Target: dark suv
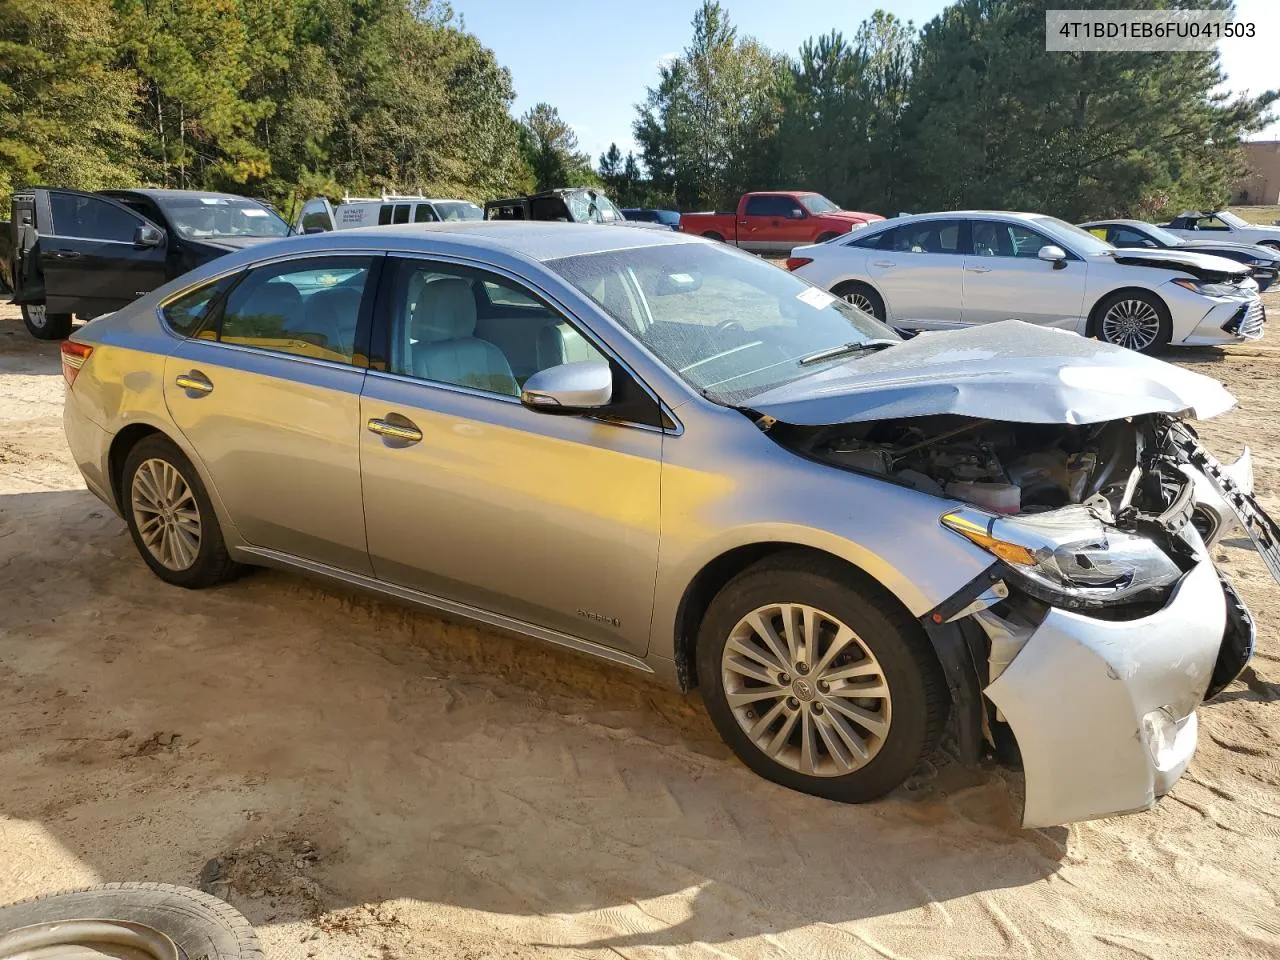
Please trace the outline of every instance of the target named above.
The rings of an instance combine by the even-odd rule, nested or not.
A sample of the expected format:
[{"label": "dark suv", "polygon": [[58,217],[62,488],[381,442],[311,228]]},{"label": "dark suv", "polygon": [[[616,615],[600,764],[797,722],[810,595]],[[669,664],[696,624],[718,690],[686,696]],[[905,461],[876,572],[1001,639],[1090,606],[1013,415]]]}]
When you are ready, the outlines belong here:
[{"label": "dark suv", "polygon": [[555,189],[525,196],[488,201],[484,207],[485,220],[520,220],[603,223],[654,228],[654,224],[628,221],[623,214],[603,192],[593,188],[581,187]]},{"label": "dark suv", "polygon": [[289,226],[271,207],[259,201],[229,194],[174,190],[109,190],[91,193],[59,188],[29,188],[13,193],[9,273],[14,302],[20,305],[28,331],[39,339],[62,339],[70,333],[73,315],[88,319],[114,310],[199,265],[247,245],[289,235]]}]

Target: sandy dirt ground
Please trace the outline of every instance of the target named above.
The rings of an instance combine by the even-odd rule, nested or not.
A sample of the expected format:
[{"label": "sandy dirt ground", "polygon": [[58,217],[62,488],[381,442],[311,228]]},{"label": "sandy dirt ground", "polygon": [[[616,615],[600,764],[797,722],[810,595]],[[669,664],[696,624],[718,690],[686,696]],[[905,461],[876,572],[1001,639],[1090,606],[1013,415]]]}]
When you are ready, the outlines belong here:
[{"label": "sandy dirt ground", "polygon": [[[415,611],[283,574],[262,571],[215,591],[188,592],[159,583],[137,557],[122,522],[85,490],[63,444],[58,347],[30,340],[10,308],[0,308],[0,661],[0,902],[109,879],[201,884],[227,897],[256,924],[271,958],[498,957],[1093,958],[1280,957],[1280,592],[1251,552],[1228,544],[1219,557],[1260,619],[1260,650],[1244,677],[1203,710],[1201,751],[1174,793],[1149,813],[1045,831],[1020,831],[1017,775],[944,769],[873,805],[848,807],[789,792],[752,776],[721,745],[697,703],[581,657],[449,624]],[[1202,431],[1223,457],[1254,447],[1262,500],[1280,516],[1280,331],[1258,345],[1170,354],[1172,359],[1229,383],[1242,405]]]}]

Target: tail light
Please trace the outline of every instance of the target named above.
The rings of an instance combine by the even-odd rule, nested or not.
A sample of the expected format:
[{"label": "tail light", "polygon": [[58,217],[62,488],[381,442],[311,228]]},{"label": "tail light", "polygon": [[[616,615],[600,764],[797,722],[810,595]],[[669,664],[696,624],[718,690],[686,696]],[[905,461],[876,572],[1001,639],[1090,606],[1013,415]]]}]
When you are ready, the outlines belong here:
[{"label": "tail light", "polygon": [[79,372],[92,353],[93,347],[87,344],[67,340],[62,342],[60,347],[63,375],[69,387],[73,385]]},{"label": "tail light", "polygon": [[793,271],[812,262],[814,258],[798,257],[791,257],[786,260],[786,267],[789,271]]}]

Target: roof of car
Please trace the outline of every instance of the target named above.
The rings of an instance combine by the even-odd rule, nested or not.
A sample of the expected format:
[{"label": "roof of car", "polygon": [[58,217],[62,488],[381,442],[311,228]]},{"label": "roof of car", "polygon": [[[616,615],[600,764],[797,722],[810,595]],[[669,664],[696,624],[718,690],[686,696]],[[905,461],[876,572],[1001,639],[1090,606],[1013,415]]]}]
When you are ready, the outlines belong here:
[{"label": "roof of car", "polygon": [[259,201],[241,195],[212,191],[183,190],[173,189],[145,188],[129,188],[127,189],[113,189],[100,191],[107,195],[131,194],[143,196],[156,200],[192,198],[212,198]]},{"label": "roof of car", "polygon": [[671,231],[646,230],[624,225],[535,221],[458,221],[454,222],[397,225],[358,228],[317,235],[365,244],[370,238],[379,238],[392,248],[405,242],[434,240],[504,251],[543,261],[578,255],[683,243],[705,242],[691,236]]}]

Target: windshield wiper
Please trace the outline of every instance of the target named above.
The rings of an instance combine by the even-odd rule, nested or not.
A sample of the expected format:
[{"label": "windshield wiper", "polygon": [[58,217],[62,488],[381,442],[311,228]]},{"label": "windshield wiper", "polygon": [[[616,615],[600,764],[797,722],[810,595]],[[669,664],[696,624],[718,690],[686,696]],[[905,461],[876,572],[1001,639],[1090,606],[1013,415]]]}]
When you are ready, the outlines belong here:
[{"label": "windshield wiper", "polygon": [[886,339],[871,339],[863,341],[850,342],[821,350],[803,357],[797,362],[801,365],[808,365],[850,354],[880,349],[897,345],[901,341]]}]

